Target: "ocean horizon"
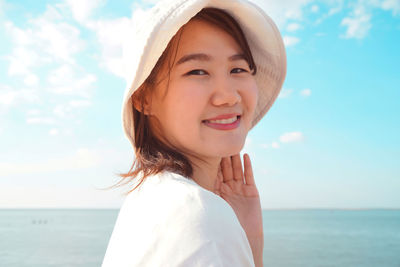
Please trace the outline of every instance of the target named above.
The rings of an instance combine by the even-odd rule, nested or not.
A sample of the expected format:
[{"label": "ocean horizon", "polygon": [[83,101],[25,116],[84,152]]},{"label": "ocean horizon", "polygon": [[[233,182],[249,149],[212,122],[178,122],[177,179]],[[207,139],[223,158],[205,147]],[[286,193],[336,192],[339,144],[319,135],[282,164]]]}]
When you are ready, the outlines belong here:
[{"label": "ocean horizon", "polygon": [[[291,267],[333,266],[361,266],[372,267],[377,266],[400,267],[400,209],[392,208],[362,208],[358,209],[326,208],[293,208],[289,209],[263,209],[264,237],[264,266]],[[85,267],[100,266],[104,256],[119,210],[114,208],[0,208],[0,265],[10,267],[43,267],[47,266],[62,267],[72,266]]]}]

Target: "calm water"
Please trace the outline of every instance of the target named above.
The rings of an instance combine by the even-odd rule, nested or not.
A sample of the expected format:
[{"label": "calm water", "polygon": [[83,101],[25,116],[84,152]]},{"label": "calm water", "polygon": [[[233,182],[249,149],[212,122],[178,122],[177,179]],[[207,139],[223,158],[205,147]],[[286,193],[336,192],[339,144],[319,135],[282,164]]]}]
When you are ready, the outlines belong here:
[{"label": "calm water", "polygon": [[[292,211],[264,211],[265,246],[264,255],[265,266],[288,266],[293,267],[300,266],[304,267],[321,266],[361,266],[365,267],[386,266],[400,267],[400,210],[372,210],[352,211],[330,210],[296,210]],[[116,219],[118,214],[118,210],[0,210],[0,266],[13,267],[42,267],[51,266],[64,267],[68,266],[89,267],[100,266]]]}]

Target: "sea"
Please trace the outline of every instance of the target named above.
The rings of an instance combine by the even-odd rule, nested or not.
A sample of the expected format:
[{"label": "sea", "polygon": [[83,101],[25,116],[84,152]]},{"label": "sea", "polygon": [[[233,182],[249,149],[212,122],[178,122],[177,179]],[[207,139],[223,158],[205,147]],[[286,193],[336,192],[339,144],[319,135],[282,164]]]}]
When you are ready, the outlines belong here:
[{"label": "sea", "polygon": [[[369,210],[307,209],[303,210],[263,210],[264,236],[264,266],[285,267],[314,267],[321,266],[340,267],[344,266],[355,267],[400,267],[400,210],[377,209]],[[118,214],[118,210],[84,209],[0,209],[0,267],[100,267]]]}]

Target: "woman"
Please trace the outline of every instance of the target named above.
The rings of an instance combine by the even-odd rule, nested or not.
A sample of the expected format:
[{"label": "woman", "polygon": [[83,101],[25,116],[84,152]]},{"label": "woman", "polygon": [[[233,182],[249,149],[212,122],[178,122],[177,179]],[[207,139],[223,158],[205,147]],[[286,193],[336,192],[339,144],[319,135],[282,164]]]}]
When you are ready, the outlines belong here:
[{"label": "woman", "polygon": [[286,70],[286,59],[281,37],[274,23],[256,6],[244,0],[178,0],[159,2],[149,13],[147,19],[142,20],[128,42],[125,56],[127,60],[129,84],[123,104],[123,121],[125,133],[132,144],[135,152],[135,160],[129,173],[121,175],[123,184],[131,182],[135,185],[128,195],[120,211],[102,266],[262,266],[263,238],[262,217],[259,195],[254,180],[249,155],[243,156],[244,170],[239,156],[248,132],[266,113],[278,95],[284,79]]}]

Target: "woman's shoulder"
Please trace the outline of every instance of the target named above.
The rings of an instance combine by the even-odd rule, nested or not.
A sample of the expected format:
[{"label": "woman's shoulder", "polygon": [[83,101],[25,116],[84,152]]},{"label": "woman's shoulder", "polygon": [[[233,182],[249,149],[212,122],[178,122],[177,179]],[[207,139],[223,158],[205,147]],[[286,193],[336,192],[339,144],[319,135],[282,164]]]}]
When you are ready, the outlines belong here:
[{"label": "woman's shoulder", "polygon": [[136,195],[128,196],[120,213],[125,214],[132,218],[127,220],[136,225],[141,225],[142,229],[150,229],[153,233],[157,232],[162,233],[163,239],[168,235],[169,240],[179,235],[179,233],[185,233],[192,238],[199,240],[212,237],[213,241],[224,243],[227,242],[246,244],[247,240],[245,233],[237,217],[232,208],[224,199],[212,192],[205,189],[199,185],[193,180],[178,174],[170,172],[164,172],[157,175],[151,176],[143,185]]},{"label": "woman's shoulder", "polygon": [[168,217],[176,218],[175,213],[183,214],[187,218],[195,216],[193,219],[207,219],[207,217],[216,218],[211,215],[218,215],[219,219],[223,216],[230,218],[235,215],[228,203],[219,196],[199,186],[194,180],[172,172],[165,171],[161,173],[147,177],[141,185],[127,196],[120,211],[125,210],[131,212],[135,211],[136,214],[148,214],[150,210],[154,211],[153,215],[165,219]]}]

